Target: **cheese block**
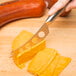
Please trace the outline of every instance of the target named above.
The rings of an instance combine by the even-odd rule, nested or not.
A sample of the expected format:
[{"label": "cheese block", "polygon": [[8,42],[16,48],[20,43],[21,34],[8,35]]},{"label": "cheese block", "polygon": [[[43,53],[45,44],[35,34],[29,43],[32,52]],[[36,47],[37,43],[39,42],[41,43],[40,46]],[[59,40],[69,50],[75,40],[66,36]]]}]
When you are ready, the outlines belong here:
[{"label": "cheese block", "polygon": [[[25,48],[25,44],[22,48],[18,49],[20,47],[32,37],[34,35],[31,33],[26,31],[22,31],[15,39],[13,42],[12,47],[12,53],[13,59],[15,63],[19,68],[23,68],[24,67],[26,62],[33,58],[39,51],[41,51],[46,47],[45,42],[46,44],[45,40],[44,40],[39,43],[35,45],[36,41],[38,42],[38,39],[36,38],[34,39],[32,43],[31,43],[27,45],[26,46]],[[30,45],[32,45],[32,47],[28,45],[32,44]]]},{"label": "cheese block", "polygon": [[53,49],[47,48],[46,48],[42,51],[41,51],[33,58],[28,67],[28,71],[36,75],[39,75],[39,73],[43,72],[47,67],[53,60],[57,53],[58,52]]}]

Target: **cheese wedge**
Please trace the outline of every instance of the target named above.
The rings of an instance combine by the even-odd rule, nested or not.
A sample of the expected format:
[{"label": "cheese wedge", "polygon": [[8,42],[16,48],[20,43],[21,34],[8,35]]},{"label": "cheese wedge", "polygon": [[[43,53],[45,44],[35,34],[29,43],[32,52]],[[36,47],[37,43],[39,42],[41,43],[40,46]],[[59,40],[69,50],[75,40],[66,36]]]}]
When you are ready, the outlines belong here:
[{"label": "cheese wedge", "polygon": [[43,49],[45,50],[39,52],[32,60],[28,67],[28,71],[36,75],[39,75],[39,73],[43,72],[53,60],[57,53],[58,52],[53,49],[47,48]]},{"label": "cheese wedge", "polygon": [[13,59],[15,63],[19,68],[23,68],[24,67],[26,62],[33,58],[38,52],[43,50],[46,46],[45,43],[46,43],[45,40],[44,40],[39,43],[35,45],[34,45],[36,41],[38,42],[37,38],[35,38],[31,44],[33,45],[33,47],[29,47],[29,45],[28,47],[29,43],[26,48],[25,49],[25,44],[24,47],[19,49],[18,51],[19,46],[20,47],[32,37],[34,35],[31,33],[26,31],[22,31],[15,39],[13,42],[12,47],[12,53]]}]

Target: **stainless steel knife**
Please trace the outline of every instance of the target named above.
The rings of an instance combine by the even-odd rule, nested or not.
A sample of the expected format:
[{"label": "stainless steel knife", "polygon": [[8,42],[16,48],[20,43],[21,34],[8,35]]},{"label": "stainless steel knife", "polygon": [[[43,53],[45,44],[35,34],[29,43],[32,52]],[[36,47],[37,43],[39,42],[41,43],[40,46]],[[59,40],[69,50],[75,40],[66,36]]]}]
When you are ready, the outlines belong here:
[{"label": "stainless steel knife", "polygon": [[[44,38],[48,35],[49,31],[48,25],[50,21],[50,24],[54,22],[51,22],[55,20],[54,19],[61,13],[71,0],[69,0],[69,1],[65,6],[65,7],[61,9],[54,14],[48,17],[44,23],[34,36],[24,44],[18,48],[16,50],[20,50],[26,48],[24,49],[28,49],[29,46],[30,48],[30,50],[32,46],[37,44],[43,40],[44,40]],[[36,42],[33,41],[36,39]],[[15,50],[14,50],[14,51],[15,51]]]}]

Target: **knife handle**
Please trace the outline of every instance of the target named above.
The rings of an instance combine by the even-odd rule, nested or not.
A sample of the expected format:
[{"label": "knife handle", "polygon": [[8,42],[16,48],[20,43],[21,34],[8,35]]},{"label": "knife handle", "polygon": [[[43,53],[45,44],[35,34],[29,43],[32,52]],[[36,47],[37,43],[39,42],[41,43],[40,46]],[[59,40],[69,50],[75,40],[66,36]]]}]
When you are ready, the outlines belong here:
[{"label": "knife handle", "polygon": [[46,23],[49,22],[53,21],[54,19],[62,13],[67,6],[72,0],[69,0],[69,1],[64,7],[59,10],[54,14],[50,16],[46,19]]}]

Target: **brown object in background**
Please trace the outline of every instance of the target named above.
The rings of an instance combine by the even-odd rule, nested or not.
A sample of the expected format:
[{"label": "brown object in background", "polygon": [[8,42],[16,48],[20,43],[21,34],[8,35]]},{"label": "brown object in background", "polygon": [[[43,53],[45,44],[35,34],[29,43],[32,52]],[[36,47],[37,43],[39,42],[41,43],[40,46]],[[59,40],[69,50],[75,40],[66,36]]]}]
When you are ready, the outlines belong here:
[{"label": "brown object in background", "polygon": [[11,21],[18,19],[24,18],[35,17],[39,17],[43,15],[46,7],[44,0],[31,0],[33,1],[29,0],[17,0],[9,2],[8,2],[1,4],[0,5],[0,11],[1,9],[0,14],[0,27],[5,24]]},{"label": "brown object in background", "polygon": [[[26,18],[34,17],[38,17],[43,16],[45,11],[46,7],[45,1],[47,1],[49,3],[48,8],[51,8],[57,1],[58,0],[31,0],[33,1],[29,0],[13,0],[15,1],[11,1],[1,4],[0,5],[0,11],[1,9],[0,14],[0,27],[9,22],[12,21],[19,19]],[[61,16],[66,16],[71,12],[69,11],[70,12],[65,12],[60,15]]]},{"label": "brown object in background", "polygon": [[59,16],[64,17],[65,17],[69,15],[71,11],[71,10],[67,12],[65,11]]}]

